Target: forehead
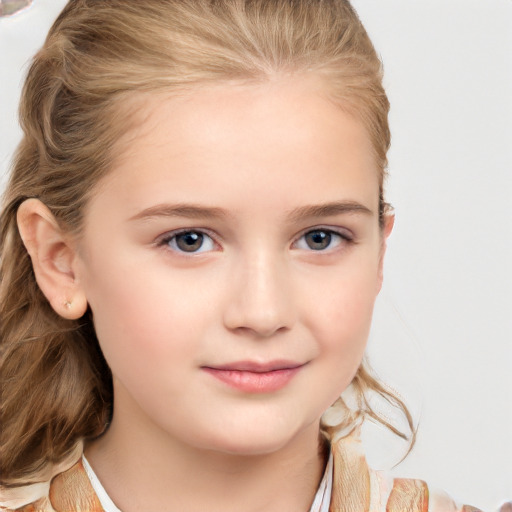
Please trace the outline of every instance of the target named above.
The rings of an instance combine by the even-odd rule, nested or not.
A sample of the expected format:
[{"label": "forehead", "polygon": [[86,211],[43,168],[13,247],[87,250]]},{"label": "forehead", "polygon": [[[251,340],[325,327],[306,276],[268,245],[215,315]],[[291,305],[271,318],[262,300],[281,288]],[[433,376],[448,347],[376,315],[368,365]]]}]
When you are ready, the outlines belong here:
[{"label": "forehead", "polygon": [[320,83],[311,79],[300,80],[288,78],[257,84],[220,84],[192,89],[178,95],[154,94],[137,103],[133,127],[120,141],[112,170],[103,181],[101,189],[115,188],[117,195],[122,191],[131,198],[133,208],[147,207],[146,202],[198,199],[212,202],[225,200],[237,188],[246,193],[248,199],[263,195],[269,198],[273,190],[281,190],[274,199],[282,204],[298,190],[309,191],[312,201],[319,192],[327,200],[338,200],[340,195],[357,194],[374,208],[379,185],[379,174],[373,156],[371,141],[361,122],[330,101]]}]

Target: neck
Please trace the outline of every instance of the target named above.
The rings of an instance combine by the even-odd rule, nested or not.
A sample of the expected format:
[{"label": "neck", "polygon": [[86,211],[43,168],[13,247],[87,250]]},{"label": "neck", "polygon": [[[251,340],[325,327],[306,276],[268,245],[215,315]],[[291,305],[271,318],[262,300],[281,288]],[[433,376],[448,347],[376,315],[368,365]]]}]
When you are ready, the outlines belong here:
[{"label": "neck", "polygon": [[[247,512],[263,511],[268,512],[291,510],[308,512],[324,470],[326,458],[325,445],[319,439],[319,424],[314,424],[303,430],[284,446],[270,453],[253,455],[233,454],[201,449],[179,441],[166,432],[156,428],[149,429],[143,421],[128,421],[115,411],[112,423],[106,433],[87,447],[86,456],[112,500],[124,512],[144,510],[231,512],[243,510]],[[128,496],[125,489],[131,489]]]}]

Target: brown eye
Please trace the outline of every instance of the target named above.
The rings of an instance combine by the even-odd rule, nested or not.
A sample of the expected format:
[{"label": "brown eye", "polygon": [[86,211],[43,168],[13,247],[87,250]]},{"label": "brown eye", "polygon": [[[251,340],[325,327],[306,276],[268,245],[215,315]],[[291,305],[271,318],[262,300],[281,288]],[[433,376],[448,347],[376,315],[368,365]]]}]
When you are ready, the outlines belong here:
[{"label": "brown eye", "polygon": [[203,243],[203,236],[201,233],[193,232],[188,232],[176,236],[176,244],[179,249],[185,252],[196,252],[202,247]]},{"label": "brown eye", "polygon": [[328,231],[322,230],[316,230],[307,233],[304,238],[307,245],[310,249],[315,250],[323,250],[329,247],[332,241],[332,233]]},{"label": "brown eye", "polygon": [[330,229],[317,228],[306,232],[294,242],[294,248],[308,251],[325,252],[329,252],[341,246],[351,243],[353,239],[348,233],[340,232]]},{"label": "brown eye", "polygon": [[181,253],[190,253],[190,254],[207,252],[215,249],[215,243],[209,235],[200,231],[194,231],[184,231],[176,233],[165,238],[160,243],[160,245],[164,245],[176,252]]}]

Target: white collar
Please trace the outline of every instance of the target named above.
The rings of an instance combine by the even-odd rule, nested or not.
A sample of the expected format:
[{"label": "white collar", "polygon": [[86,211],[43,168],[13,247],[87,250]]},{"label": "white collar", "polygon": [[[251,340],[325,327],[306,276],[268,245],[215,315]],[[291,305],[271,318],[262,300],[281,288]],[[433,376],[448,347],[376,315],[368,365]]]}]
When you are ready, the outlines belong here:
[{"label": "white collar", "polygon": [[[333,467],[333,457],[331,452],[324,473],[324,474],[317,491],[312,505],[309,512],[328,512],[331,498],[332,489]],[[82,459],[84,468],[95,492],[105,512],[122,512],[113,502],[102,485],[97,476],[83,454]]]}]

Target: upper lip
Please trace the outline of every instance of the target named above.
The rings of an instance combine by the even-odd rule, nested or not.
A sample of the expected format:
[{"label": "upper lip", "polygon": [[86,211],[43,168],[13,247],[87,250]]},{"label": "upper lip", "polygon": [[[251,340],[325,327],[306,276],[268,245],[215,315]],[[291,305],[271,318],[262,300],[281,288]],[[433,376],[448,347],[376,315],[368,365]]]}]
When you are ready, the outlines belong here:
[{"label": "upper lip", "polygon": [[263,373],[280,370],[293,369],[303,366],[303,363],[287,360],[276,360],[274,361],[265,362],[245,361],[237,361],[219,365],[204,365],[203,367],[215,370],[224,371],[244,371],[256,373]]}]

